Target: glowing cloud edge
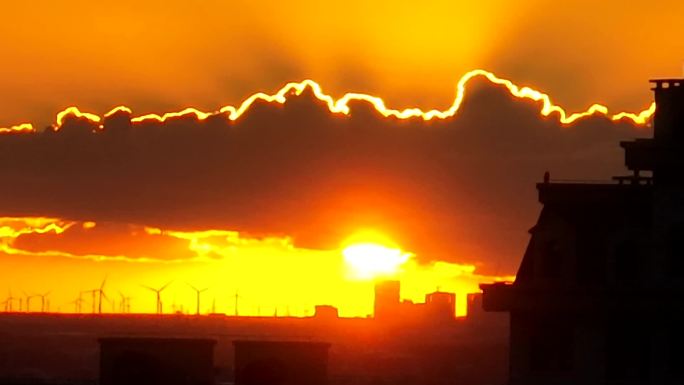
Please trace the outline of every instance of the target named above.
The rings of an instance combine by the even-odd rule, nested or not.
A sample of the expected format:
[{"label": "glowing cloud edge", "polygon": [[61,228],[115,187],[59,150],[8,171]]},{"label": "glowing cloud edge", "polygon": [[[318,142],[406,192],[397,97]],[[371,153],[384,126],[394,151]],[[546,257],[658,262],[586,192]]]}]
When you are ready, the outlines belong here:
[{"label": "glowing cloud edge", "polygon": [[[271,103],[285,104],[288,94],[300,95],[307,88],[312,91],[315,97],[326,104],[331,113],[348,115],[350,111],[349,103],[353,101],[362,101],[370,103],[383,116],[401,119],[420,118],[424,120],[445,119],[455,116],[464,101],[468,81],[478,77],[483,77],[493,84],[505,87],[512,96],[541,103],[540,114],[545,117],[557,113],[559,123],[569,125],[580,119],[595,115],[602,115],[614,121],[626,119],[638,125],[646,124],[657,108],[654,102],[646,109],[637,113],[623,112],[610,115],[607,107],[600,104],[593,104],[583,112],[568,113],[560,106],[553,103],[549,95],[527,86],[519,86],[509,80],[501,78],[491,72],[481,69],[476,69],[468,72],[459,79],[456,88],[456,96],[452,105],[446,110],[441,111],[435,109],[424,111],[418,108],[410,108],[399,110],[386,107],[382,98],[362,93],[348,93],[336,100],[331,96],[324,93],[318,83],[309,79],[298,82],[287,83],[276,94],[256,93],[247,98],[238,107],[225,106],[214,112],[204,112],[190,107],[177,112],[172,112],[161,115],[149,114],[133,117],[130,121],[137,123],[151,120],[161,122],[171,118],[193,115],[200,120],[219,114],[227,114],[229,120],[235,121],[247,111],[253,103],[259,100]],[[62,125],[65,118],[71,115],[89,120],[95,123],[100,123],[102,119],[118,112],[125,112],[132,115],[132,110],[124,106],[117,106],[101,117],[95,114],[80,111],[77,107],[69,107],[58,113],[53,129],[58,130]],[[29,122],[14,126],[0,129],[0,134],[15,133],[34,133],[38,131]]]}]

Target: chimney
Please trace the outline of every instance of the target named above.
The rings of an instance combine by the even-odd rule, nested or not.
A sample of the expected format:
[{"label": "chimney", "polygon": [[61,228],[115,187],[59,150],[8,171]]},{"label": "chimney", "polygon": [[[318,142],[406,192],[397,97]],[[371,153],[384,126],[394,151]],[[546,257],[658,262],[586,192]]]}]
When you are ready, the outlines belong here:
[{"label": "chimney", "polygon": [[654,118],[654,137],[657,142],[663,143],[665,142],[684,141],[684,79],[657,79],[651,81],[655,95],[655,101],[657,106]]}]

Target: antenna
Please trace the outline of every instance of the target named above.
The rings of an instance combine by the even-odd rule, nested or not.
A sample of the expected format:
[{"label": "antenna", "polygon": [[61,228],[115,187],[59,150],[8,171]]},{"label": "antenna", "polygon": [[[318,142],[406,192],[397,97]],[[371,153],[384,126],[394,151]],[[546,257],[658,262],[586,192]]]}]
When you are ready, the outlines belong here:
[{"label": "antenna", "polygon": [[200,299],[201,293],[202,293],[209,289],[207,288],[199,289],[189,283],[187,283],[196,293],[196,315],[200,315]]},{"label": "antenna", "polygon": [[147,289],[156,293],[156,313],[159,315],[163,313],[163,310],[161,298],[161,292],[167,288],[172,282],[173,281],[169,281],[159,289],[156,289],[152,287],[144,285],[140,285],[143,287]]}]

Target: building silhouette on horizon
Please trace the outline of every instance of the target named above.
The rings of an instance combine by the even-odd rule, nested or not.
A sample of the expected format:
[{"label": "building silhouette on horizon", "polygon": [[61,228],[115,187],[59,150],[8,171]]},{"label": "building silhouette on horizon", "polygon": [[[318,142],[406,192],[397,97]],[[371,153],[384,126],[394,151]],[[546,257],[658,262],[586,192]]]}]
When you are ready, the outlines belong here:
[{"label": "building silhouette on horizon", "polygon": [[625,164],[632,175],[614,177],[612,183],[593,184],[579,183],[555,183],[547,175],[537,188],[543,208],[536,224],[530,231],[531,237],[514,283],[482,285],[484,310],[510,312],[510,385],[563,384],[684,384],[684,314],[684,284],[681,278],[684,269],[684,79],[652,80],[657,109],[653,118],[654,134],[652,138],[621,142],[625,155]]},{"label": "building silhouette on horizon", "polygon": [[375,283],[374,312],[374,319],[379,321],[393,323],[422,323],[426,324],[433,323],[448,323],[455,320],[456,301],[456,297],[455,293],[444,292],[439,290],[425,295],[425,303],[415,303],[409,300],[402,300],[400,294],[401,288],[401,284],[399,280],[380,280]]}]

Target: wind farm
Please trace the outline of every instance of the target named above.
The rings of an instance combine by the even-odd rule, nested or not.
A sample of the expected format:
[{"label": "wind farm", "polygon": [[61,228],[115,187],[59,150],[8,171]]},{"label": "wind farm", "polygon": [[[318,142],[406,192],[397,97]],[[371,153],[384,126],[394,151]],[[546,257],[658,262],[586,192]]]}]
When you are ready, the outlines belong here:
[{"label": "wind farm", "polygon": [[[64,310],[52,312],[56,314],[77,314],[106,315],[121,314],[152,315],[188,315],[231,314],[236,317],[240,316],[240,301],[244,298],[238,290],[224,294],[224,311],[217,312],[215,296],[210,307],[203,307],[202,296],[211,288],[207,287],[199,288],[189,283],[186,284],[194,294],[192,304],[177,305],[170,311],[164,311],[163,292],[170,287],[174,281],[170,281],[157,288],[141,284],[141,287],[154,294],[154,302],[152,306],[140,309],[132,313],[132,297],[117,289],[118,302],[107,294],[106,288],[107,278],[104,278],[96,289],[80,290],[71,301],[57,304],[59,308]],[[7,295],[0,303],[2,307],[1,313],[51,313],[51,303],[49,298],[53,291],[51,290],[40,293],[22,291],[23,296],[15,296],[10,288]],[[307,312],[302,312],[298,316],[306,316]],[[308,315],[314,314],[312,308]],[[259,309],[268,305],[259,305]],[[277,316],[277,306],[275,306],[275,313]],[[105,306],[108,302],[109,307]]]}]

